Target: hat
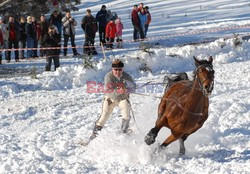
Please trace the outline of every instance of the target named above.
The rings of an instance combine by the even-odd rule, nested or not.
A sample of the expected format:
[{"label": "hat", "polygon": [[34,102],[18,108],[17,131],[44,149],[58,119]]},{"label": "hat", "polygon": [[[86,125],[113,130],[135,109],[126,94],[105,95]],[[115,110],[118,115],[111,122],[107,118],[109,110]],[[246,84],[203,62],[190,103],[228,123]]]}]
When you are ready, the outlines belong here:
[{"label": "hat", "polygon": [[101,8],[106,8],[105,4],[104,6],[103,4]]},{"label": "hat", "polygon": [[1,16],[0,15],[0,20],[4,20],[5,19]]},{"label": "hat", "polygon": [[120,60],[119,59],[115,59],[112,63],[112,68],[123,68],[124,67],[124,63]]}]

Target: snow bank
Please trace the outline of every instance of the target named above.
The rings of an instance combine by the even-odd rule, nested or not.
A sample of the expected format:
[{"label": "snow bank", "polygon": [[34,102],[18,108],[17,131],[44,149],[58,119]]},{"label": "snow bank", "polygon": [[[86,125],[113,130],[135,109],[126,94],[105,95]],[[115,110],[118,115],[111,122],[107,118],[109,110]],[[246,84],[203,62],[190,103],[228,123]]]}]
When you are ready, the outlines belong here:
[{"label": "snow bank", "polygon": [[185,72],[192,71],[194,68],[193,55],[201,59],[207,59],[210,55],[214,56],[214,65],[235,62],[246,61],[250,59],[250,41],[242,41],[242,46],[237,48],[234,44],[234,38],[225,41],[221,39],[215,41],[207,44],[193,45],[189,45],[180,47],[160,48],[150,48],[151,54],[141,51],[132,52],[130,55],[119,55],[111,56],[106,60],[99,60],[98,62],[94,62],[94,69],[87,69],[82,65],[73,65],[60,68],[54,73],[48,73],[46,72],[39,76],[42,80],[42,88],[49,90],[58,90],[71,89],[77,87],[84,87],[88,81],[95,81],[99,83],[103,83],[103,80],[106,73],[111,70],[111,64],[114,59],[117,58],[121,59],[125,64],[125,71],[129,72],[134,78],[137,78],[150,76],[151,72],[154,75],[169,73]]}]

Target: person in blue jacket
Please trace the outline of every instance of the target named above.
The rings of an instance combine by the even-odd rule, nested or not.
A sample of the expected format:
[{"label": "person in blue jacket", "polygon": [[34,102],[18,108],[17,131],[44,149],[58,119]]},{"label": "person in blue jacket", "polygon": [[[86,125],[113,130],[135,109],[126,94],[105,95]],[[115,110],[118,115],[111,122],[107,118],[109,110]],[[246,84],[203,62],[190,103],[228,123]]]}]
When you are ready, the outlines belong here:
[{"label": "person in blue jacket", "polygon": [[141,27],[143,31],[145,37],[145,25],[147,21],[147,16],[145,12],[144,8],[141,8],[141,9],[138,13],[139,18]]}]

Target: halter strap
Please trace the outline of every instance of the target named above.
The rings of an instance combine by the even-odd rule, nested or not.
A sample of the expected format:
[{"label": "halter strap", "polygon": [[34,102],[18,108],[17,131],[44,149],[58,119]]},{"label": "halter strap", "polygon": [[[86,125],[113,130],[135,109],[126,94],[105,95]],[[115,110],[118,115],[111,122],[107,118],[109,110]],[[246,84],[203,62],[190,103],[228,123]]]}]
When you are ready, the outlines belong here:
[{"label": "halter strap", "polygon": [[[205,92],[202,84],[208,79],[212,76],[208,76],[201,82],[201,81],[197,74],[199,73],[197,73],[200,68],[204,67],[209,69],[209,71],[215,71],[213,69],[213,65],[209,64],[204,64],[199,66],[198,66],[195,71],[195,73],[197,77],[200,88],[200,89],[203,93],[204,96],[205,94]],[[211,89],[210,88],[211,92],[213,90],[214,82],[214,78],[213,80],[211,86],[210,85]],[[214,74],[213,76],[214,77]]]}]

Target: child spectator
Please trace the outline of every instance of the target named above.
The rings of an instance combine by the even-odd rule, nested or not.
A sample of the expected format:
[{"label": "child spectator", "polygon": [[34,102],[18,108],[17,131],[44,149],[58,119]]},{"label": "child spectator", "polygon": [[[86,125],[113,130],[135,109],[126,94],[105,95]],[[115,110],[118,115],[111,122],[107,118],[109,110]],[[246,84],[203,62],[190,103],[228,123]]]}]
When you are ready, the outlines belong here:
[{"label": "child spectator", "polygon": [[121,21],[121,18],[117,18],[119,19],[115,19],[117,20],[115,21],[117,33],[116,32],[117,40],[117,48],[123,48],[122,41],[122,35],[123,25]]},{"label": "child spectator", "polygon": [[110,22],[109,21],[106,27],[106,39],[108,43],[107,42],[106,48],[109,49],[113,49],[113,45],[114,39],[116,35],[117,31],[116,28],[116,24],[114,22],[113,17]]}]

